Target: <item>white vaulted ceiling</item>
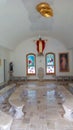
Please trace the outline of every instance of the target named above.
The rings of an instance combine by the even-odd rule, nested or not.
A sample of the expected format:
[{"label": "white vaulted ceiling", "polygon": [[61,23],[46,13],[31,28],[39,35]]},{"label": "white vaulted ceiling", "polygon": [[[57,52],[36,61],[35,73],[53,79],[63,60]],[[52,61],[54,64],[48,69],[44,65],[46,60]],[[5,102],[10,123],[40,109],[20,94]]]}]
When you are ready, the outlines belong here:
[{"label": "white vaulted ceiling", "polygon": [[[33,37],[38,37],[39,35],[43,37],[44,36],[49,36],[58,40],[65,44],[65,45],[68,49],[73,48],[73,0],[37,0],[4,0],[0,0],[0,45],[10,49],[14,49],[16,46],[26,39]],[[41,3],[39,2],[46,2],[50,4],[53,10],[54,14],[55,15],[51,18],[46,18],[42,16],[37,12],[35,8],[37,4]]]}]

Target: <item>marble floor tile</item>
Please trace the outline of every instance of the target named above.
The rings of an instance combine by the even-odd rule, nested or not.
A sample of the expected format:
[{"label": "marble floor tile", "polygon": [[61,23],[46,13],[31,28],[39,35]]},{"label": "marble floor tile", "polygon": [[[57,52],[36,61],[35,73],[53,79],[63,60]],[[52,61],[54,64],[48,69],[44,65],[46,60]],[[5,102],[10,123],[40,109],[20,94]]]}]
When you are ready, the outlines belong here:
[{"label": "marble floor tile", "polygon": [[[24,115],[23,117],[19,119],[15,119],[14,117],[13,122],[11,126],[11,130],[73,130],[73,122],[68,121],[63,118],[64,110],[62,106],[62,104],[63,103],[59,102],[59,98],[55,96],[55,95],[53,92],[55,91],[51,92],[50,86],[57,85],[55,84],[54,84],[46,82],[33,82],[35,83],[31,82],[32,83],[27,82],[27,84],[22,85],[21,88],[19,86],[18,88],[20,91],[23,87],[24,89],[22,97],[23,102],[24,100],[24,104],[25,104],[23,109]],[[6,106],[8,105],[6,104],[5,104]],[[61,102],[61,99],[60,100]],[[8,113],[8,110],[7,111]]]}]

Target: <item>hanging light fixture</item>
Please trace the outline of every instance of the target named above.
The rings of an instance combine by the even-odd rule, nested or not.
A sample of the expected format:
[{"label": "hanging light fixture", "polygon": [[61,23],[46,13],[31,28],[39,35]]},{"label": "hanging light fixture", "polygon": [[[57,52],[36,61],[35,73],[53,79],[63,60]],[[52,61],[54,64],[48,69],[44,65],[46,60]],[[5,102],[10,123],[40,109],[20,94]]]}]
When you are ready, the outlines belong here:
[{"label": "hanging light fixture", "polygon": [[36,10],[43,16],[48,18],[53,16],[53,11],[49,4],[45,2],[43,2],[41,3],[36,6]]}]

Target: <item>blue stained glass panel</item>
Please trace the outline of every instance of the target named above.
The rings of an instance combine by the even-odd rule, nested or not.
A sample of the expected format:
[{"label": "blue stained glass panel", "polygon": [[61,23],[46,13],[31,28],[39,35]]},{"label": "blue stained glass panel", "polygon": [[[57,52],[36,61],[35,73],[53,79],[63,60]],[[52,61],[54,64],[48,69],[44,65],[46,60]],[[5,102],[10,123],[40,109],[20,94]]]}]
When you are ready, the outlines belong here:
[{"label": "blue stained glass panel", "polygon": [[35,74],[35,56],[33,55],[28,55],[28,74]]},{"label": "blue stained glass panel", "polygon": [[54,65],[54,55],[52,54],[48,54],[47,57],[47,65]]},{"label": "blue stained glass panel", "polygon": [[47,73],[54,73],[54,66],[47,66]]},{"label": "blue stained glass panel", "polygon": [[55,55],[53,53],[50,53],[46,54],[46,70],[47,74],[54,74],[55,72]]}]

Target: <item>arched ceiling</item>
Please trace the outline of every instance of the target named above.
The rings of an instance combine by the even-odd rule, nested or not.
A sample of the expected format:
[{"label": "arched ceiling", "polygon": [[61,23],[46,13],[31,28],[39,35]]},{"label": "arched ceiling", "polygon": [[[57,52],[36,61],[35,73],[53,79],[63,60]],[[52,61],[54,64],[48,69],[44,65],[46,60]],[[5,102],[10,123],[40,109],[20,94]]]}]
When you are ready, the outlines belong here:
[{"label": "arched ceiling", "polygon": [[[41,37],[45,36],[49,37],[49,36],[59,40],[59,41],[63,42],[68,49],[69,49],[73,48],[73,6],[73,0],[37,0],[4,0],[0,0],[0,45],[7,48],[12,49],[13,49],[19,44],[26,39],[33,37],[39,37],[39,34]],[[55,15],[51,18],[46,18],[42,16],[37,12],[35,8],[38,3],[40,3],[41,2],[46,2],[50,4],[53,10],[54,14]]]}]

